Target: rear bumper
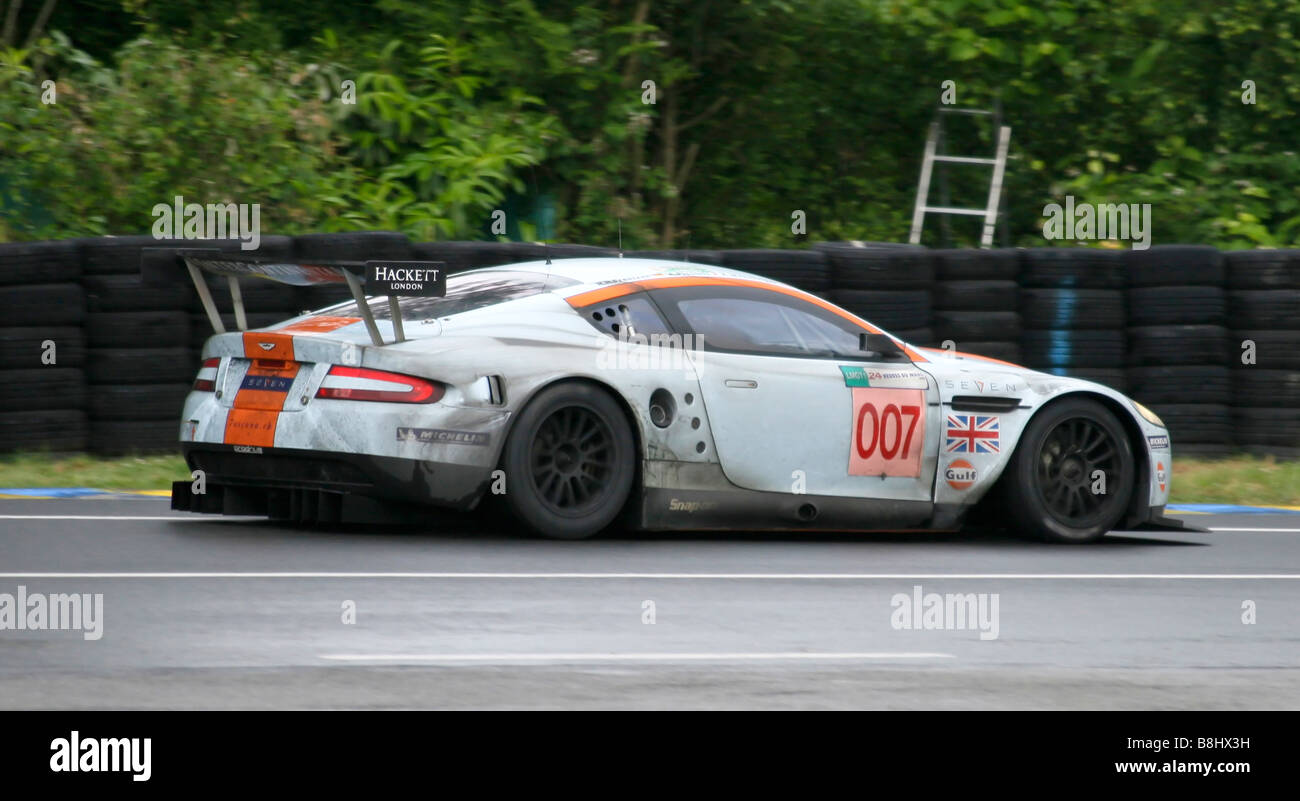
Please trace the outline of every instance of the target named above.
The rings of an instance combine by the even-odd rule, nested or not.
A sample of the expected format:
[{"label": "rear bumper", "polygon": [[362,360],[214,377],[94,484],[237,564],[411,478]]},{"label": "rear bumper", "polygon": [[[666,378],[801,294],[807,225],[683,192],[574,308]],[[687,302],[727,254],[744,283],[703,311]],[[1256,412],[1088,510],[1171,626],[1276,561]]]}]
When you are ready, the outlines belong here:
[{"label": "rear bumper", "polygon": [[432,506],[468,511],[476,506],[490,480],[492,471],[484,467],[389,457],[266,447],[250,454],[245,448],[205,443],[183,443],[183,453],[191,471],[202,471],[202,479],[173,483],[171,508],[183,511],[236,515],[253,515],[307,522],[345,522],[353,520],[404,519],[415,509]]}]

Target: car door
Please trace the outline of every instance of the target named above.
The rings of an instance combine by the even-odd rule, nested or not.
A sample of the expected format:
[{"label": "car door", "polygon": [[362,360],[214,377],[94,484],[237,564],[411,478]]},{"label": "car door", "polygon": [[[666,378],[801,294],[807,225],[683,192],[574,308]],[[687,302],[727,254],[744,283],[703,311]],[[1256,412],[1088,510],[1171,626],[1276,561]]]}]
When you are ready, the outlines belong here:
[{"label": "car door", "polygon": [[730,286],[693,286],[658,290],[652,296],[677,329],[694,337],[693,356],[721,467],[731,482],[751,490],[815,495],[932,501],[939,437],[939,400],[936,382],[906,359],[889,362],[858,350],[859,325],[833,311],[777,289]]}]

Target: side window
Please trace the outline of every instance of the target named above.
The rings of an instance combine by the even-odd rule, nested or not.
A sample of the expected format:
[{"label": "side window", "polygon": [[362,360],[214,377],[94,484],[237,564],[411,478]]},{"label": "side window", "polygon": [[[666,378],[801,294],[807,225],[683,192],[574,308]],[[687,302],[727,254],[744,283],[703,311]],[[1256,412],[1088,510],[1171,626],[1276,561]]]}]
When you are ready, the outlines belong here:
[{"label": "side window", "polygon": [[627,339],[633,336],[652,336],[658,334],[670,334],[669,328],[652,303],[643,295],[638,294],[613,299],[609,301],[585,307],[579,311],[588,321],[598,329],[617,338]]},{"label": "side window", "polygon": [[730,287],[693,287],[664,290],[656,293],[656,298],[681,327],[699,336],[703,349],[730,352],[815,358],[863,358],[858,339],[861,329],[846,320],[840,320],[797,298],[779,295],[768,290]]}]

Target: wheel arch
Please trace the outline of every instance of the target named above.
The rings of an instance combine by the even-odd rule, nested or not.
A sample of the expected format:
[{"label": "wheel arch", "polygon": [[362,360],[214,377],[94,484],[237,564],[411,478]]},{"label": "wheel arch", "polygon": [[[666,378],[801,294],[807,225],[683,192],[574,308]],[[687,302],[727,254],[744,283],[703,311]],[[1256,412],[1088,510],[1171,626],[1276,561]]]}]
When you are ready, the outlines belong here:
[{"label": "wheel arch", "polygon": [[[1085,389],[1080,389],[1060,394],[1037,408],[1030,417],[1031,421],[1045,410],[1063,401],[1085,399],[1096,401],[1116,416],[1128,437],[1134,456],[1134,490],[1127,509],[1125,524],[1131,525],[1146,518],[1149,504],[1150,464],[1143,433],[1133,415],[1120,401],[1108,395]],[[981,499],[977,506],[983,505],[989,498],[994,496],[997,485],[1008,478],[1004,471],[991,488]]]},{"label": "wheel arch", "polygon": [[508,439],[521,412],[545,390],[561,384],[585,384],[595,387],[611,397],[619,407],[632,432],[636,457],[634,461],[634,471],[632,491],[629,497],[629,505],[642,494],[642,464],[645,452],[644,435],[640,421],[626,397],[607,382],[587,376],[564,376],[536,385],[530,392],[518,409],[513,412],[501,439],[501,445],[497,454],[497,467],[501,467],[505,451],[504,444]]}]

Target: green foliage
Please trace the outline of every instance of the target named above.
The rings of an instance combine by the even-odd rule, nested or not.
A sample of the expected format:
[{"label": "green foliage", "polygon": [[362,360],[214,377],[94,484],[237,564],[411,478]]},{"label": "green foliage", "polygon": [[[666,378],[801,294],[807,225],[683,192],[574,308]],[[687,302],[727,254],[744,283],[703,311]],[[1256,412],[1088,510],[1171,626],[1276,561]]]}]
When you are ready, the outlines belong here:
[{"label": "green foliage", "polygon": [[[222,0],[166,3],[62,0],[49,26],[76,38],[50,37],[29,50],[0,52],[0,194],[6,207],[0,238],[146,230],[151,206],[179,193],[204,201],[261,202],[266,227],[285,232],[356,227],[397,228],[419,238],[480,236],[491,210],[543,195],[557,199],[560,239],[612,243],[620,224],[627,246],[799,246],[807,238],[902,239],[907,233],[924,137],[945,80],[956,82],[958,106],[1001,106],[1013,131],[1006,211],[1016,244],[1041,245],[1042,207],[1072,193],[1080,203],[1152,203],[1155,239],[1242,247],[1300,245],[1299,0],[1191,0],[1175,9],[1160,0],[843,0],[704,2],[697,0],[462,0],[311,3]],[[954,205],[983,205],[987,170],[949,167]],[[958,123],[950,130],[949,152],[991,153],[992,130]],[[60,82],[57,107],[38,103],[40,81],[49,74]],[[957,219],[951,225],[958,244],[974,243],[979,226]],[[789,231],[795,209],[807,213],[808,238]],[[356,81],[357,105],[338,102],[344,80]],[[656,103],[642,103],[644,81],[655,82]],[[1242,103],[1245,80],[1255,83],[1256,103]]]},{"label": "green foliage", "polygon": [[[511,190],[522,193],[525,187],[520,171],[543,161],[548,143],[559,137],[555,119],[535,109],[541,101],[517,88],[503,87],[498,97],[485,96],[491,80],[474,65],[474,47],[431,33],[430,43],[419,49],[414,65],[407,65],[405,78],[394,69],[366,71],[357,83],[357,108],[349,120],[353,157],[365,168],[347,194],[330,199],[340,208],[341,218],[360,227],[402,230],[418,238],[448,238],[472,234]],[[380,54],[381,63],[389,65],[402,61],[402,43],[393,40]]]},{"label": "green foliage", "polygon": [[332,193],[346,163],[338,151],[339,142],[320,100],[298,90],[303,68],[277,58],[258,63],[210,51],[191,51],[167,41],[146,36],[128,43],[119,53],[116,67],[103,66],[74,49],[59,35],[42,46],[42,55],[61,65],[55,104],[43,104],[26,54],[10,53],[0,73],[0,175],[7,177],[11,205],[44,209],[50,222],[24,225],[20,217],[9,224],[17,235],[36,237],[148,232],[153,221],[152,207],[180,195],[197,202],[261,203],[262,226],[270,231],[312,230],[331,215],[321,198]]}]

